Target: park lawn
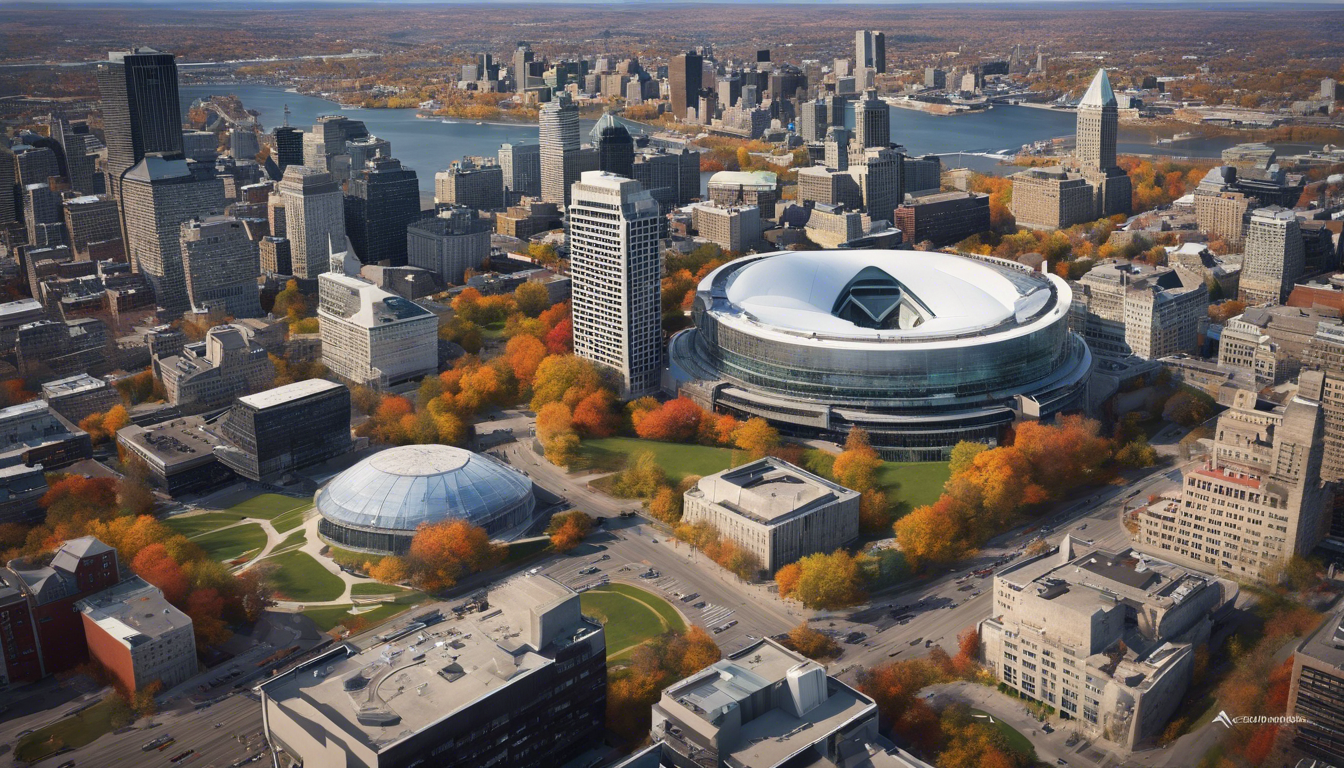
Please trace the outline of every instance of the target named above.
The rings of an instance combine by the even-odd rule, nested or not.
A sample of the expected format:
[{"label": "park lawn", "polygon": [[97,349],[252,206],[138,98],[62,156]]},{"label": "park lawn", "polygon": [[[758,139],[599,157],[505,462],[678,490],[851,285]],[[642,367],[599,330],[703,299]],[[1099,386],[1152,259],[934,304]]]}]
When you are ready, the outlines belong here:
[{"label": "park lawn", "polygon": [[306,509],[312,506],[312,498],[296,498],[274,493],[262,493],[229,507],[226,512],[233,513],[260,519],[273,520],[289,512]]},{"label": "park lawn", "polygon": [[272,576],[277,592],[286,600],[298,602],[319,602],[333,600],[340,597],[344,591],[344,583],[340,578],[326,570],[322,565],[306,553],[296,550],[267,558],[266,561],[276,565],[277,569]]},{"label": "park lawn", "polygon": [[672,629],[684,630],[685,624],[670,606],[663,599],[644,590],[623,585],[607,585],[581,593],[582,611],[602,622],[605,630],[608,664],[632,654],[636,647],[656,636]]},{"label": "park lawn", "polygon": [[942,493],[944,486],[950,475],[950,466],[948,462],[894,462],[886,461],[877,472],[877,482],[886,492],[894,507],[894,516],[900,517],[917,507],[934,503]]},{"label": "park lawn", "polygon": [[500,340],[504,338],[506,325],[504,321],[496,321],[485,325],[481,327],[482,338],[494,340]]},{"label": "park lawn", "polygon": [[63,748],[77,749],[90,743],[114,729],[114,717],[118,709],[114,696],[109,696],[100,702],[72,716],[35,731],[19,740],[14,751],[15,758],[29,762],[34,762]]},{"label": "park lawn", "polygon": [[312,506],[310,502],[299,507],[278,515],[271,520],[272,525],[278,533],[282,533],[298,527],[303,524],[306,514]]},{"label": "park lawn", "polygon": [[[1029,758],[1032,764],[1037,762],[1036,753],[1034,747],[1029,739],[1006,722],[981,710],[972,708],[971,710],[972,715],[986,715],[992,717],[993,721],[992,725],[1004,735],[1009,748]],[[979,718],[978,722],[987,722]]]},{"label": "park lawn", "polygon": [[366,628],[377,625],[402,613],[427,599],[424,594],[413,590],[403,590],[407,593],[400,596],[394,601],[384,603],[371,610],[356,614],[348,613],[355,606],[350,604],[310,608],[301,613],[313,620],[322,632],[331,631],[335,626],[362,619],[362,626]]},{"label": "park lawn", "polygon": [[672,443],[625,437],[607,438],[584,440],[579,448],[580,459],[572,469],[613,472],[623,468],[629,456],[638,451],[651,451],[673,484],[679,483],[687,475],[711,475],[734,466],[734,454],[738,454],[738,464],[745,459],[745,454],[731,449],[690,444]]},{"label": "park lawn", "polygon": [[246,516],[227,512],[211,512],[201,514],[176,516],[163,520],[164,524],[175,533],[181,534],[190,538],[214,531],[225,526],[241,522]]},{"label": "park lawn", "polygon": [[303,545],[306,541],[306,532],[301,530],[292,533],[280,542],[275,548],[275,553],[281,553],[288,549],[297,548]]},{"label": "park lawn", "polygon": [[219,530],[196,537],[191,541],[204,549],[210,559],[220,561],[232,560],[246,553],[260,550],[267,542],[267,535],[261,525],[254,523],[248,523]]},{"label": "park lawn", "polygon": [[353,584],[351,590],[351,595],[364,596],[395,594],[410,591],[402,587],[375,582],[364,582]]}]

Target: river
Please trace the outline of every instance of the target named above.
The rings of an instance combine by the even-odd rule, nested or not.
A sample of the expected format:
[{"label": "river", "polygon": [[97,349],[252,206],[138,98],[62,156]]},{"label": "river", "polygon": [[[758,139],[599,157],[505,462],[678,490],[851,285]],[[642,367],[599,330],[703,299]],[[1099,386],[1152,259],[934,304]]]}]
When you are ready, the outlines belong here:
[{"label": "river", "polygon": [[[256,110],[265,130],[284,124],[284,106],[289,105],[291,125],[308,130],[319,115],[338,113],[363,121],[370,132],[390,142],[394,156],[417,171],[422,197],[432,197],[435,172],[446,169],[450,162],[466,155],[495,156],[500,143],[537,140],[536,124],[482,124],[416,118],[414,109],[363,109],[343,110],[334,102],[265,85],[232,84],[211,86],[181,86],[180,97],[184,116],[192,101],[205,96],[231,94],[238,96],[246,108]],[[964,166],[985,172],[1012,172],[1012,167],[998,165],[995,159],[960,153],[983,153],[1017,149],[1024,144],[1069,134],[1074,130],[1075,116],[1068,112],[1004,105],[989,110],[948,116],[933,115],[909,109],[891,108],[891,139],[915,155],[942,154],[945,168]],[[1235,137],[1204,138],[1159,147],[1145,142],[1143,135],[1128,135],[1122,130],[1119,152],[1166,154],[1194,157],[1218,157],[1221,150],[1238,142]],[[582,134],[585,140],[594,122],[582,121]]]}]

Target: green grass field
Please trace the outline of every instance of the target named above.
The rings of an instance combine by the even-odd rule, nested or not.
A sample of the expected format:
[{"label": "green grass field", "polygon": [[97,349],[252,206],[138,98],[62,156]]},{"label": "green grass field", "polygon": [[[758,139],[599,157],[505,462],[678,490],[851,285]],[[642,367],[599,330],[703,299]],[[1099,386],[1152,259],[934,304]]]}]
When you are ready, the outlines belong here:
[{"label": "green grass field", "polygon": [[315,622],[321,631],[326,632],[338,625],[348,626],[347,622],[362,620],[362,626],[369,627],[374,626],[399,614],[424,601],[427,597],[422,593],[411,590],[404,590],[405,594],[398,597],[395,601],[384,603],[373,609],[359,614],[349,614],[354,605],[321,606],[303,611],[303,615],[307,616]]},{"label": "green grass field", "polygon": [[76,714],[33,732],[19,740],[14,751],[15,758],[29,762],[34,762],[63,748],[75,749],[88,744],[114,729],[114,717],[120,708],[125,716],[124,707],[119,707],[112,695],[102,701]]},{"label": "green grass field", "polygon": [[373,582],[365,582],[353,584],[351,590],[351,595],[362,596],[367,596],[396,594],[410,591],[395,585],[391,585]]},{"label": "green grass field", "polygon": [[283,539],[275,548],[274,552],[279,553],[291,549],[297,548],[303,545],[306,541],[306,533],[303,531],[295,531]]},{"label": "green grass field", "polygon": [[670,630],[685,630],[685,623],[672,607],[660,597],[641,589],[627,585],[611,584],[581,593],[582,612],[600,620],[605,627],[608,663],[617,661],[631,654],[637,646],[658,635]]},{"label": "green grass field", "polygon": [[481,333],[483,338],[489,340],[503,340],[505,331],[505,321],[496,321],[498,322],[489,323],[481,327]]},{"label": "green grass field", "polygon": [[[991,716],[993,720],[992,726],[998,729],[1004,736],[1009,748],[1028,757],[1033,764],[1037,761],[1036,753],[1030,739],[999,718]],[[971,708],[972,715],[990,715],[982,710]],[[988,723],[984,718],[977,718],[977,722]]]},{"label": "green grass field", "polygon": [[317,602],[338,599],[344,591],[344,583],[340,578],[326,570],[323,566],[305,552],[292,551],[265,559],[278,567],[273,577],[277,592],[287,600],[299,602]]},{"label": "green grass field", "polygon": [[225,512],[243,515],[247,517],[270,520],[274,520],[286,513],[306,509],[312,506],[312,498],[295,498],[279,494],[269,493],[263,493],[229,507]]},{"label": "green grass field", "polygon": [[878,472],[878,483],[886,490],[893,505],[894,517],[902,516],[918,506],[931,504],[938,499],[950,474],[949,464],[945,462],[885,462]]},{"label": "green grass field", "polygon": [[221,561],[232,560],[246,553],[262,549],[267,541],[267,534],[258,523],[248,523],[205,534],[193,539],[193,542],[203,548],[211,559]]},{"label": "green grass field", "polygon": [[581,457],[574,468],[590,471],[617,471],[624,468],[628,456],[637,451],[652,451],[673,484],[678,483],[688,475],[711,475],[733,466],[733,457],[736,452],[730,449],[689,444],[670,443],[622,437],[583,440],[579,452]]},{"label": "green grass field", "polygon": [[306,513],[312,506],[311,501],[301,506],[286,512],[282,513],[271,519],[272,526],[281,533],[297,528],[303,524]]},{"label": "green grass field", "polygon": [[209,512],[195,515],[173,517],[163,521],[168,528],[189,538],[214,531],[224,526],[235,524],[244,519],[243,515],[224,512]]}]

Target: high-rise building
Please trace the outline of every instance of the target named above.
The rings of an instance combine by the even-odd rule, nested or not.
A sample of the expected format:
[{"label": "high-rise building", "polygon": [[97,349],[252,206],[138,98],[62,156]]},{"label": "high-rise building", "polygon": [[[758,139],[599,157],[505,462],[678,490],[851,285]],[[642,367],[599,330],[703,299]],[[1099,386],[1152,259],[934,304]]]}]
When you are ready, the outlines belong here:
[{"label": "high-rise building", "polygon": [[7,147],[0,146],[0,229],[10,225],[22,222],[20,200],[17,190],[16,159],[13,152]]},{"label": "high-rise building", "polygon": [[522,196],[538,197],[541,193],[541,171],[540,148],[538,144],[517,142],[502,144],[498,152],[498,161],[503,173],[506,195],[510,204],[516,204]]},{"label": "high-rise building", "polygon": [[1287,715],[1301,718],[1293,728],[1293,747],[1322,762],[1307,760],[1299,762],[1300,766],[1344,765],[1344,702],[1344,617],[1338,611],[1300,642],[1292,656],[1293,665]]},{"label": "high-rise building", "polygon": [[953,244],[973,235],[987,231],[991,228],[991,218],[988,195],[968,192],[952,191],[908,198],[895,209],[893,224],[902,230],[904,241],[909,243],[932,242],[936,248]]},{"label": "high-rise building", "polygon": [[327,270],[332,246],[343,249],[346,237],[343,196],[339,186],[333,181],[329,173],[304,166],[291,166],[286,171],[277,188],[285,206],[285,235],[290,240],[293,274],[298,277],[313,279]]},{"label": "high-rise building", "polygon": [[259,243],[259,253],[260,269],[263,274],[284,275],[292,275],[292,265],[290,245],[289,241],[286,237],[265,236]]},{"label": "high-rise building", "polygon": [[49,247],[62,245],[65,241],[61,225],[62,219],[61,195],[45,183],[35,183],[22,187],[22,198],[24,219],[27,229],[29,245],[40,247]]},{"label": "high-rise building", "polygon": [[697,108],[699,103],[699,94],[702,89],[703,75],[703,57],[696,53],[689,52],[677,56],[672,59],[669,69],[669,98],[674,119],[679,122],[686,121],[688,108]]},{"label": "high-rise building", "polygon": [[1115,260],[1096,264],[1074,284],[1074,301],[1070,308],[1070,327],[1085,339],[1093,352],[1119,357],[1131,355],[1151,360],[1182,353],[1193,353],[1197,345],[1199,321],[1206,316],[1209,301],[1203,275],[1184,268],[1158,267]]},{"label": "high-rise building", "polygon": [[374,264],[386,263],[392,266],[406,265],[407,226],[421,216],[418,183],[415,171],[402,166],[397,159],[380,157],[368,161],[365,167],[352,175],[344,201],[345,209],[346,231],[357,255],[363,263]]},{"label": "high-rise building", "polygon": [[244,327],[236,324],[215,326],[207,331],[204,341],[185,345],[175,354],[164,356],[155,355],[156,366],[169,403],[185,412],[196,412],[227,405],[233,398],[268,387],[275,376],[275,370],[266,350],[246,333]]},{"label": "high-rise building", "polygon": [[864,92],[863,98],[855,104],[855,141],[862,147],[888,147],[890,143],[890,107],[879,98],[875,89],[869,89]]},{"label": "high-rise building", "polygon": [[181,250],[187,291],[192,307],[198,310],[222,310],[225,315],[239,318],[258,317],[262,315],[257,281],[259,270],[257,246],[250,240],[241,220],[233,217],[211,216],[184,222],[181,226]]},{"label": "high-rise building", "polygon": [[364,170],[369,162],[377,158],[393,158],[389,140],[372,135],[363,138],[346,141],[344,151],[350,158],[351,178],[357,176],[360,171]]},{"label": "high-rise building", "polygon": [[214,450],[221,462],[248,480],[258,481],[301,469],[342,455],[351,448],[350,419],[350,390],[342,384],[322,379],[308,379],[286,385],[240,396],[216,425],[222,443]]},{"label": "high-rise building", "polygon": [[721,206],[709,203],[699,203],[691,205],[692,223],[700,237],[716,244],[725,250],[740,253],[745,253],[754,247],[760,239],[762,228],[760,210],[755,206],[744,205],[732,206]]},{"label": "high-rise building", "polygon": [[554,100],[543,105],[539,115],[540,130],[539,134],[541,177],[541,196],[544,201],[562,205],[569,204],[571,187],[578,179],[578,170],[580,143],[578,106],[564,93],[560,93]]},{"label": "high-rise building", "polygon": [[637,398],[658,389],[662,359],[659,294],[661,259],[658,244],[661,221],[659,204],[637,181],[597,171],[585,173],[573,187],[568,226],[571,262],[575,354],[619,372],[625,396]]},{"label": "high-rise building", "polygon": [[218,156],[219,139],[214,132],[193,130],[182,132],[183,152],[187,159],[202,163],[214,164]]},{"label": "high-rise building", "polygon": [[62,178],[64,174],[60,170],[61,163],[56,153],[51,147],[22,144],[12,147],[15,158],[17,183],[21,188],[37,184],[47,186],[52,177]]},{"label": "high-rise building", "polygon": [[288,126],[283,126],[272,129],[276,148],[275,159],[281,174],[291,165],[304,165],[303,144],[304,133],[296,128]]},{"label": "high-rise building", "polygon": [[800,137],[806,142],[817,142],[823,140],[828,127],[827,106],[824,100],[819,98],[815,100],[805,102],[801,105],[798,117],[798,129]]},{"label": "high-rise building", "polygon": [[513,57],[513,75],[515,82],[515,87],[518,92],[524,91],[534,84],[531,80],[534,61],[534,54],[527,42],[518,42]]},{"label": "high-rise building", "polygon": [[855,61],[858,68],[868,68],[877,73],[886,73],[885,33],[880,31],[858,30],[856,34],[856,54]]},{"label": "high-rise building", "polygon": [[352,120],[342,115],[323,115],[318,117],[310,132],[303,134],[304,164],[317,170],[326,171],[331,170],[331,158],[344,154],[346,142],[367,138],[369,134],[363,121]]},{"label": "high-rise building", "polygon": [[1233,166],[1220,166],[1211,169],[1201,181],[1194,192],[1194,202],[1196,221],[1201,231],[1214,237],[1222,239],[1234,252],[1240,252],[1244,244],[1249,213],[1257,200],[1237,188],[1237,169]]},{"label": "high-rise building", "polygon": [[122,237],[120,215],[116,201],[108,195],[85,195],[64,200],[64,215],[67,231],[76,260],[90,260],[90,243],[120,243]]},{"label": "high-rise building", "polygon": [[458,161],[453,161],[448,170],[435,174],[435,204],[462,205],[478,210],[498,210],[505,207],[505,172],[492,158],[465,158]]},{"label": "high-rise building", "polygon": [[592,143],[598,154],[598,170],[628,178],[631,178],[634,156],[634,142],[628,130],[610,113],[606,113],[598,120],[590,134]]},{"label": "high-rise building", "polygon": [[260,151],[259,137],[255,131],[249,128],[234,128],[229,131],[231,156],[237,160],[254,159]]},{"label": "high-rise building", "polygon": [[858,190],[864,211],[873,219],[892,221],[895,207],[902,201],[902,155],[886,146],[864,148],[861,153],[855,152],[848,171]]},{"label": "high-rise building", "polygon": [[[319,296],[318,314],[322,347],[322,361],[331,371],[347,381],[375,387],[387,387],[435,373],[438,365],[437,338],[437,320],[433,314],[408,300],[383,290],[364,280],[336,271],[328,271],[318,276]],[[331,254],[331,261],[342,259],[346,254]]]},{"label": "high-rise building", "polygon": [[148,48],[136,48],[130,51],[110,52],[108,61],[99,65],[96,74],[101,98],[110,192],[120,198],[120,177],[152,152],[183,153],[182,124],[175,59],[173,55]]},{"label": "high-rise building", "polygon": [[86,120],[70,121],[57,120],[53,124],[53,130],[59,130],[62,144],[65,153],[70,182],[73,189],[86,195],[101,194],[105,193],[105,187],[101,182],[101,176],[96,170],[97,156],[93,149],[97,142]]},{"label": "high-rise building", "polygon": [[1300,373],[1297,392],[1281,406],[1258,400],[1255,391],[1237,390],[1230,408],[1218,418],[1211,457],[1201,466],[1184,472],[1183,495],[1179,501],[1163,499],[1139,511],[1137,541],[1140,547],[1172,561],[1250,581],[1270,579],[1295,555],[1307,555],[1328,531],[1331,494],[1320,478],[1324,450],[1322,400],[1325,379],[1320,371],[1305,370]]},{"label": "high-rise building", "polygon": [[490,254],[490,222],[477,218],[475,209],[462,206],[441,211],[437,217],[420,219],[407,228],[407,264],[434,272],[448,283],[460,286],[465,283],[467,269],[478,269]]},{"label": "high-rise building", "polygon": [[191,219],[223,214],[225,207],[223,183],[209,173],[197,174],[186,160],[160,153],[150,153],[123,174],[122,201],[127,254],[134,269],[144,275],[154,289],[158,305],[171,314],[181,313],[190,307],[181,253],[181,224]]},{"label": "high-rise building", "polygon": [[943,89],[947,87],[947,74],[944,70],[934,67],[927,67],[925,71],[925,79],[924,84],[926,88]]},{"label": "high-rise building", "polygon": [[1293,211],[1275,206],[1256,210],[1250,215],[1245,244],[1245,254],[1240,282],[1240,299],[1250,304],[1280,304],[1286,302],[1295,282],[1304,274],[1305,250],[1299,223]]}]

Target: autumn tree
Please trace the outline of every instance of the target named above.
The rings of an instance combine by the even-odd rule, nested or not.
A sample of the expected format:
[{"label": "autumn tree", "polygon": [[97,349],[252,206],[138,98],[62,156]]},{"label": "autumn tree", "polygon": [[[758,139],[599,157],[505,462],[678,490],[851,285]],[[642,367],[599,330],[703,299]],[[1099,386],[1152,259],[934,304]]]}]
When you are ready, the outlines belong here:
[{"label": "autumn tree", "polygon": [[539,412],[544,405],[553,402],[563,402],[572,407],[589,394],[603,386],[602,376],[593,363],[572,355],[552,355],[545,358],[538,367],[533,381],[532,410]]},{"label": "autumn tree", "polygon": [[579,544],[591,531],[594,524],[594,519],[580,510],[571,510],[566,512],[553,516],[546,530],[555,549],[560,552],[567,552]]},{"label": "autumn tree", "polygon": [[779,432],[764,419],[759,417],[752,417],[738,427],[732,436],[736,447],[747,452],[754,459],[762,458],[780,446],[781,442]]},{"label": "autumn tree", "polygon": [[528,281],[523,283],[516,288],[513,295],[514,302],[519,312],[528,317],[535,318],[541,315],[552,303],[546,286],[539,282]]},{"label": "autumn tree", "polygon": [[578,402],[573,411],[573,427],[580,435],[590,438],[598,438],[609,437],[618,431],[621,422],[618,403],[615,394],[609,389],[603,388],[594,391]]},{"label": "autumn tree", "polygon": [[623,745],[632,745],[648,736],[651,718],[651,708],[664,688],[673,682],[693,675],[719,660],[722,654],[713,639],[703,628],[694,625],[684,632],[672,631],[651,639],[634,650],[629,667],[614,671],[608,676],[607,727]]},{"label": "autumn tree", "polygon": [[956,507],[956,502],[945,494],[933,504],[917,507],[899,519],[895,524],[894,531],[900,547],[911,567],[917,569],[925,565],[952,562],[968,554],[962,515]]},{"label": "autumn tree", "polygon": [[510,339],[506,344],[504,356],[520,387],[524,391],[530,390],[536,372],[548,353],[543,342],[531,335],[519,335]]},{"label": "autumn tree", "polygon": [[786,637],[785,644],[792,649],[814,660],[829,658],[839,654],[840,648],[833,638],[819,631],[813,629],[804,621],[790,631]]},{"label": "autumn tree", "polygon": [[655,494],[649,503],[649,511],[656,519],[673,526],[680,521],[683,513],[683,496],[671,487],[663,486]]},{"label": "autumn tree", "polygon": [[190,585],[178,562],[171,556],[163,543],[154,543],[142,549],[132,561],[131,568],[138,576],[162,590],[166,599],[171,603],[179,604],[186,598]]},{"label": "autumn tree", "polygon": [[573,329],[572,320],[566,317],[555,325],[546,335],[544,340],[548,353],[555,355],[563,355],[571,353],[573,348]]},{"label": "autumn tree", "polygon": [[817,553],[804,557],[797,562],[797,576],[795,581],[792,572],[781,577],[784,569],[776,573],[776,581],[782,596],[796,598],[807,607],[822,610],[833,610],[860,604],[865,598],[862,574],[854,557],[840,548],[829,554]]},{"label": "autumn tree", "polygon": [[463,576],[492,567],[502,558],[502,549],[491,543],[485,530],[460,519],[450,519],[440,522],[423,524],[415,531],[406,560],[413,580],[419,588],[429,591],[438,591],[452,586]]},{"label": "autumn tree", "polygon": [[410,574],[406,561],[400,557],[389,555],[381,558],[375,563],[366,564],[366,571],[370,578],[385,584],[397,584],[409,578]]},{"label": "autumn tree", "polygon": [[832,469],[832,474],[837,483],[861,493],[875,487],[877,480],[877,473],[883,462],[870,444],[867,432],[859,427],[852,427],[849,432],[844,449],[835,460]]},{"label": "autumn tree", "polygon": [[690,442],[697,437],[704,412],[698,405],[688,398],[683,396],[664,403],[656,409],[645,414],[635,426],[636,433],[640,438],[669,442]]},{"label": "autumn tree", "polygon": [[192,590],[187,599],[187,606],[184,612],[191,618],[197,643],[203,645],[217,645],[229,639],[232,634],[223,618],[225,603],[223,596],[214,587]]}]

